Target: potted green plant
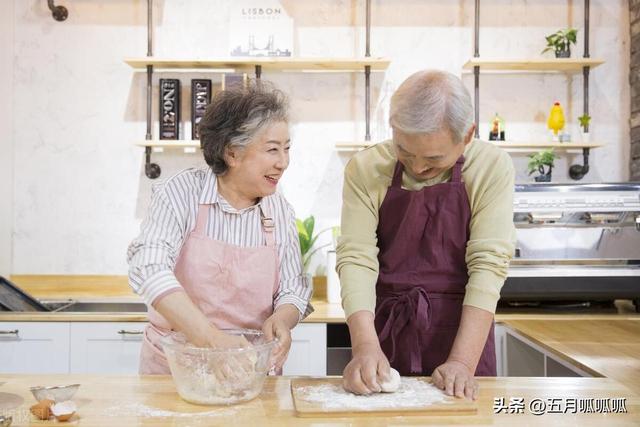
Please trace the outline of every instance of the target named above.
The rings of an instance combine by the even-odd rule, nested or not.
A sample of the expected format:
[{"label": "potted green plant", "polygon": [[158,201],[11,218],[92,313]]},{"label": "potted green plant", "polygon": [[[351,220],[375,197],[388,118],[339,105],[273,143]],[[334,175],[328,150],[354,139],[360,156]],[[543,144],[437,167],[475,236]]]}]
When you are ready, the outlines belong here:
[{"label": "potted green plant", "polygon": [[530,175],[535,172],[539,172],[539,175],[535,177],[535,182],[551,182],[551,177],[552,169],[554,165],[554,161],[557,157],[552,148],[547,150],[544,150],[529,156],[528,169]]},{"label": "potted green plant", "polygon": [[563,30],[558,30],[557,32],[547,36],[545,38],[547,42],[547,47],[542,52],[543,54],[549,51],[554,51],[556,58],[568,58],[571,56],[570,45],[576,43],[577,39],[577,29],[570,28]]},{"label": "potted green plant", "polygon": [[[315,253],[321,249],[334,244],[339,232],[339,227],[330,227],[322,230],[314,235],[315,219],[312,215],[303,220],[296,218],[296,223],[300,245],[304,273],[308,273],[308,268],[310,261]],[[319,236],[328,231],[332,231],[333,243],[327,243],[318,247],[314,248],[314,246]]]},{"label": "potted green plant", "polygon": [[588,114],[582,114],[584,115],[578,117],[579,123],[580,123],[582,140],[583,142],[588,143],[590,139],[589,134],[589,126],[591,118]]}]

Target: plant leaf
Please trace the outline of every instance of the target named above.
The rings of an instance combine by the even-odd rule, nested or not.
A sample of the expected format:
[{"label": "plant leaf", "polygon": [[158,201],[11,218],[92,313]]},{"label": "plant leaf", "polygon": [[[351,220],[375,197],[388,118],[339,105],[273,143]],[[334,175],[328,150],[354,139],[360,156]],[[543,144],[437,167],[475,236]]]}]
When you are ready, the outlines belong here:
[{"label": "plant leaf", "polygon": [[299,235],[303,235],[308,237],[308,235],[303,223],[300,219],[296,219],[296,227]]},{"label": "plant leaf", "polygon": [[300,247],[302,256],[304,257],[304,256],[309,250],[311,246],[310,244],[310,240],[306,237],[303,235],[299,235]]},{"label": "plant leaf", "polygon": [[310,216],[304,220],[304,227],[306,230],[307,234],[310,238],[313,236],[313,232],[315,224],[315,219],[312,215]]}]

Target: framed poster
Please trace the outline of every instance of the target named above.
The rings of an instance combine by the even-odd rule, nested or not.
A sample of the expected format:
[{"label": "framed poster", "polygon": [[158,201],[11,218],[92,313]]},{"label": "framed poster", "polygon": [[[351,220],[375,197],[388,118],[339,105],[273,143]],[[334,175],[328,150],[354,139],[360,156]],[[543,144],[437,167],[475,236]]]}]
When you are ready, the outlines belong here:
[{"label": "framed poster", "polygon": [[229,47],[231,56],[266,57],[289,57],[293,55],[293,21],[279,1],[275,0],[240,0],[233,3],[230,9],[230,28]]}]

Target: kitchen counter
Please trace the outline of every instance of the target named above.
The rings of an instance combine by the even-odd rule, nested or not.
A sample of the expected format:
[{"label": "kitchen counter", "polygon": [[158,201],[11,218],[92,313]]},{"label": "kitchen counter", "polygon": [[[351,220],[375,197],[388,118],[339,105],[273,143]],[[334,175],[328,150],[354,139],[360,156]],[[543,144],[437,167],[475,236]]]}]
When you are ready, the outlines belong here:
[{"label": "kitchen counter", "polygon": [[[589,312],[548,312],[522,309],[503,313],[499,312],[495,315],[496,322],[507,322],[515,320],[579,320],[583,319],[596,320],[616,319],[621,320],[640,320],[640,313],[636,313],[630,301],[617,301],[615,310],[610,312],[593,311]],[[56,321],[71,322],[75,321],[144,322],[148,320],[146,313],[74,313],[68,312],[60,313],[38,312],[0,312],[0,321]],[[319,300],[312,300],[315,311],[302,322],[309,323],[346,323],[344,312],[340,304],[333,304]],[[118,296],[104,296],[82,297],[74,298],[80,301],[119,302],[142,302],[140,297],[133,295],[120,295]],[[42,299],[63,300],[69,298],[58,294],[57,298],[53,298],[54,294],[48,294],[48,298]]]},{"label": "kitchen counter", "polygon": [[640,317],[633,320],[615,319],[596,319],[550,320],[545,319],[531,320],[507,320],[505,324],[522,335],[573,365],[592,375],[610,378],[620,382],[640,395]]},{"label": "kitchen counter", "polygon": [[[479,425],[512,426],[516,425],[573,426],[631,426],[640,424],[640,397],[615,381],[605,378],[481,378],[477,415],[417,417],[413,416],[397,417],[366,416],[343,418],[296,418],[293,406],[289,377],[268,377],[261,395],[252,401],[240,405],[220,407],[212,407],[192,405],[180,399],[170,376],[146,377],[130,376],[60,375],[0,375],[0,395],[5,397],[4,401],[17,401],[10,410],[0,408],[0,414],[14,416],[14,426],[59,424],[33,421],[28,409],[35,402],[29,390],[30,386],[80,383],[81,387],[73,400],[78,404],[77,418],[73,418],[70,425],[111,426],[151,425],[156,426],[200,426],[255,425],[297,426],[356,425],[368,426],[445,424],[456,425]],[[568,398],[625,399],[626,413],[532,414],[528,403],[536,399],[560,398],[563,406]],[[524,398],[525,407],[523,414],[494,413],[495,398],[504,398],[507,406],[511,398]]]},{"label": "kitchen counter", "polygon": [[[516,312],[496,313],[496,322],[503,324],[571,364],[596,377],[605,377],[618,381],[640,394],[640,316],[629,301],[617,301],[615,310],[608,312],[603,311],[554,313],[520,309]],[[123,281],[115,292],[99,294],[99,287],[106,286],[107,282],[99,281],[93,284],[93,296],[89,296],[89,288],[75,285],[59,288],[45,281],[43,285],[32,285],[28,290],[39,298],[54,299],[64,299],[70,297],[80,300],[90,300],[128,302],[141,302],[140,298],[130,292]],[[147,322],[147,313],[20,313],[0,312],[0,321],[15,322],[27,321],[50,322]],[[325,301],[312,301],[316,311],[303,321],[309,323],[345,323],[344,312],[339,304],[330,304]]]},{"label": "kitchen counter", "polygon": [[[626,306],[623,301],[619,306],[617,313],[607,314],[572,314],[523,313],[496,314],[496,321],[505,325],[571,364],[594,376],[615,379],[640,394],[640,315],[634,312],[631,306]],[[147,322],[146,313],[9,313],[0,313],[0,322],[30,321],[51,322],[59,321],[70,322]],[[317,301],[313,301],[316,311],[304,322],[319,323],[344,323],[344,315],[340,305]]]}]

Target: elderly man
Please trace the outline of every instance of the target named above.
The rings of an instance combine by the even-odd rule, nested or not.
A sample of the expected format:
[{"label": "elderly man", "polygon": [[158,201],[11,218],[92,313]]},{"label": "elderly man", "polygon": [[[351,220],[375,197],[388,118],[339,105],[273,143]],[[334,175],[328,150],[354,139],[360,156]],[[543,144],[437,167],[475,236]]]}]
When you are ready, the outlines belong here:
[{"label": "elderly man", "polygon": [[410,76],[396,91],[391,100],[390,120],[394,140],[377,144],[357,154],[346,167],[343,194],[342,235],[338,248],[337,269],[342,287],[342,299],[352,340],[353,358],[344,370],[343,383],[345,389],[360,394],[379,392],[381,383],[389,379],[390,365],[404,375],[431,375],[434,384],[450,395],[475,399],[477,394],[476,376],[495,376],[494,312],[514,248],[515,232],[512,220],[514,170],[510,157],[498,147],[473,139],[474,129],[470,96],[460,80],[447,72],[421,71]]}]

